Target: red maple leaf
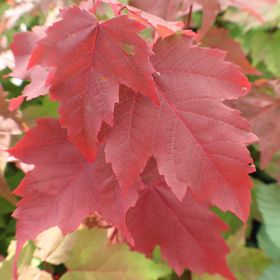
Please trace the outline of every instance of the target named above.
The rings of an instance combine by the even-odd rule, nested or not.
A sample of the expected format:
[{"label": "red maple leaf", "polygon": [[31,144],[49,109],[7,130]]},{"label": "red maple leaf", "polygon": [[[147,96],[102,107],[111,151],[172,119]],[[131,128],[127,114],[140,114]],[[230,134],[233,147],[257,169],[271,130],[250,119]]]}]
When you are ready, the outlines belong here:
[{"label": "red maple leaf", "polygon": [[30,67],[38,64],[52,66],[56,69],[50,82],[52,96],[60,102],[61,124],[68,129],[69,138],[89,160],[94,160],[96,152],[97,134],[100,130],[102,120],[112,125],[114,105],[118,100],[119,84],[122,83],[143,94],[156,100],[156,91],[152,75],[154,71],[149,61],[151,51],[145,41],[139,37],[138,33],[145,27],[141,24],[124,16],[120,16],[101,23],[90,13],[77,7],[72,7],[61,11],[62,20],[56,23],[46,31],[47,36],[39,42],[37,47],[33,52],[30,62]]},{"label": "red maple leaf", "polygon": [[199,32],[201,36],[205,35],[208,30],[211,26],[215,19],[218,13],[221,9],[221,5],[220,0],[155,0],[157,1],[151,0],[146,1],[136,0],[131,0],[130,3],[140,9],[156,15],[165,19],[170,20],[175,20],[180,16],[188,14],[190,10],[191,5],[198,4],[203,10],[203,15],[202,24],[201,28]]},{"label": "red maple leaf", "polygon": [[223,104],[224,100],[235,99],[247,93],[250,86],[247,80],[234,65],[223,61],[225,55],[220,51],[200,48],[193,46],[191,38],[184,36],[173,36],[163,40],[159,40],[154,47],[155,54],[152,58],[152,63],[158,74],[155,77],[161,106],[156,106],[148,99],[127,89],[121,89],[120,101],[115,110],[114,125],[105,147],[106,159],[111,162],[115,173],[121,186],[128,189],[142,171],[151,155],[156,159],[160,174],[164,175],[168,185],[179,198],[183,198],[187,187],[191,188],[197,198],[203,201],[209,201],[223,210],[230,210],[245,222],[249,209],[251,183],[248,174],[254,169],[249,165],[253,163],[247,150],[246,145],[256,140],[255,136],[248,132],[249,128],[248,122],[240,117],[240,113]]},{"label": "red maple leaf", "polygon": [[105,162],[103,148],[101,145],[95,163],[88,163],[86,159],[82,156],[75,146],[68,141],[66,129],[62,129],[58,121],[50,119],[43,119],[38,121],[37,126],[29,130],[24,138],[13,148],[9,150],[11,154],[25,163],[36,165],[34,169],[28,173],[14,193],[22,197],[13,216],[17,219],[17,232],[18,250],[20,250],[26,240],[35,238],[39,233],[53,226],[59,226],[64,233],[70,232],[76,229],[84,218],[96,211],[102,215],[108,222],[118,226],[122,226],[127,209],[134,205],[138,196],[137,191],[137,186],[133,187],[129,192],[123,193],[119,187],[110,165]]},{"label": "red maple leaf", "polygon": [[242,112],[243,116],[249,120],[253,131],[258,137],[261,151],[261,167],[264,169],[272,159],[275,154],[280,150],[280,129],[279,125],[280,117],[280,92],[279,81],[275,81],[259,80],[254,83],[252,90],[249,95],[231,103],[232,107],[236,108]]},{"label": "red maple leaf", "polygon": [[[156,15],[165,19],[170,20],[175,20],[180,16],[188,14],[190,10],[191,5],[198,5],[202,8],[203,12],[203,17],[201,27],[199,31],[199,38],[205,35],[212,25],[218,13],[228,7],[235,7],[246,11],[255,17],[262,22],[264,21],[263,17],[258,11],[258,7],[270,7],[276,4],[278,0],[253,0],[249,1],[241,0],[144,0],[146,1],[138,0],[130,0],[129,3],[134,6],[140,9]],[[195,6],[195,11],[197,8]]]},{"label": "red maple leaf", "polygon": [[147,170],[148,174],[142,174],[146,183],[146,187],[141,191],[136,205],[128,211],[126,219],[127,226],[134,240],[133,248],[144,253],[149,256],[151,255],[155,246],[159,245],[161,249],[161,255],[168,263],[179,275],[183,273],[184,268],[187,267],[193,271],[199,273],[219,273],[229,279],[235,279],[227,267],[225,257],[228,251],[226,244],[220,234],[227,229],[227,226],[205,207],[197,203],[193,198],[190,190],[187,191],[182,201],[178,200],[173,194],[157,171],[154,161],[150,161]]},{"label": "red maple leaf", "polygon": [[176,32],[182,30],[183,26],[183,22],[172,22],[164,20],[160,17],[155,16],[153,12],[152,13],[152,14],[144,12],[143,10],[135,8],[135,7],[128,5],[123,4],[119,2],[116,0],[101,0],[97,2],[97,5],[102,3],[106,3],[110,5],[111,6],[113,10],[115,10],[117,14],[121,13],[122,10],[127,10],[128,12],[129,17],[130,17],[136,20],[144,25],[148,27],[152,27],[157,31],[158,35],[164,38],[175,33]]},{"label": "red maple leaf", "polygon": [[15,58],[15,66],[12,73],[10,75],[17,78],[22,79],[26,79],[31,80],[30,84],[26,86],[22,93],[22,95],[12,101],[12,109],[14,110],[18,108],[21,104],[23,100],[23,97],[25,97],[29,100],[48,93],[49,88],[47,84],[47,80],[49,75],[50,69],[47,67],[43,67],[39,65],[33,68],[28,70],[28,65],[31,55],[32,51],[35,47],[38,41],[45,36],[45,28],[39,27],[35,27],[32,32],[22,32],[15,35],[13,43],[11,45],[11,49]]},{"label": "red maple leaf", "polygon": [[174,20],[176,17],[177,12],[178,14],[178,10],[183,1],[184,0],[149,0],[145,1],[137,0],[129,0],[129,4],[136,7],[141,10],[146,11],[150,13],[158,16],[166,20]]},{"label": "red maple leaf", "polygon": [[201,40],[202,44],[208,47],[213,48],[217,48],[223,50],[227,52],[225,59],[241,67],[244,74],[258,75],[261,73],[255,69],[250,63],[246,57],[242,49],[240,44],[231,37],[228,30],[223,28],[218,28],[212,27],[207,33]]}]

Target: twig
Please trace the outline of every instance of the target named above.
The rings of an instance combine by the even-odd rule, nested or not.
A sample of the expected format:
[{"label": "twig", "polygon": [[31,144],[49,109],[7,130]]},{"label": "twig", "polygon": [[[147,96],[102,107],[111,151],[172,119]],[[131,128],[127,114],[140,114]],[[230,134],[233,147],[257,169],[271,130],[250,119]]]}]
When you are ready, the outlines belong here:
[{"label": "twig", "polygon": [[183,29],[189,29],[191,25],[192,15],[193,8],[193,4],[191,4],[189,10],[186,25],[185,23],[185,28]]}]

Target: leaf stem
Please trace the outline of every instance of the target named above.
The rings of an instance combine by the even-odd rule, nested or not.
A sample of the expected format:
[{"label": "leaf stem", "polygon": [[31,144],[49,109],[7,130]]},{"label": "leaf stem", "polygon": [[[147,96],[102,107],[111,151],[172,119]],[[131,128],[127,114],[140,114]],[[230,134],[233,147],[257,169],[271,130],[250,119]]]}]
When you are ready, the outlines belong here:
[{"label": "leaf stem", "polygon": [[189,271],[186,272],[187,280],[192,280],[192,275],[191,271],[187,270]]},{"label": "leaf stem", "polygon": [[186,25],[185,23],[185,28],[183,29],[189,29],[191,25],[192,15],[193,8],[193,4],[191,4],[189,8],[189,10]]}]

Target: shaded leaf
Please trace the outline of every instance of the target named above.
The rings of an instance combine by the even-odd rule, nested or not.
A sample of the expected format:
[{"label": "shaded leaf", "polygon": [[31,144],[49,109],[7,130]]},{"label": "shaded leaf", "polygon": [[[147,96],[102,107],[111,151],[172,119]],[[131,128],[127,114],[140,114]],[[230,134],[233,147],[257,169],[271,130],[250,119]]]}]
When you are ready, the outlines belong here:
[{"label": "shaded leaf", "polygon": [[268,234],[265,229],[265,227],[261,227],[261,229],[258,234],[258,243],[260,247],[264,252],[267,256],[269,256],[272,260],[276,261],[280,261],[280,246],[277,245],[279,244],[274,244],[268,235]]},{"label": "shaded leaf", "polygon": [[260,280],[274,280],[278,278],[280,274],[280,264],[276,264],[272,265],[269,269],[267,269],[261,277]]},{"label": "shaded leaf", "polygon": [[227,52],[225,59],[232,62],[237,65],[241,67],[244,74],[258,75],[261,73],[255,69],[250,63],[246,57],[241,47],[240,43],[234,40],[230,35],[228,29],[218,28],[213,27],[207,32],[206,36],[203,37],[202,42],[205,46],[213,48],[217,48],[223,50]]},{"label": "shaded leaf", "polygon": [[274,244],[274,245],[279,247],[280,241],[280,215],[279,217],[280,209],[280,186],[276,184],[267,185],[263,185],[257,188],[257,202],[261,213],[263,217],[263,219],[265,230],[268,236]]},{"label": "shaded leaf", "polygon": [[254,86],[250,94],[232,103],[232,107],[239,109],[242,113],[250,122],[253,131],[259,138],[261,154],[261,168],[265,168],[272,159],[275,154],[280,150],[280,144],[279,140],[280,136],[280,128],[278,124],[280,120],[280,91],[277,87],[280,81],[273,81],[261,80],[254,83]]}]

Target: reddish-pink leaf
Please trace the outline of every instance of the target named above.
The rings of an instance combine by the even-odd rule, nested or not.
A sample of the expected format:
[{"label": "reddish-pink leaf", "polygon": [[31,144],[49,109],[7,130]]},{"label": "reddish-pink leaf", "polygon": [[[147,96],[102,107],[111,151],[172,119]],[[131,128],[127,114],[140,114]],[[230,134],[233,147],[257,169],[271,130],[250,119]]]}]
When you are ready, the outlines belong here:
[{"label": "reddish-pink leaf", "polygon": [[146,1],[138,0],[129,0],[129,4],[136,7],[141,10],[146,11],[150,13],[158,16],[164,19],[169,20],[174,20],[175,18],[181,3],[184,1],[182,0],[144,0]]},{"label": "reddish-pink leaf", "polygon": [[138,8],[146,11],[168,20],[175,20],[178,16],[182,15],[186,15],[190,10],[191,5],[198,4],[202,7],[203,11],[203,17],[202,26],[199,32],[200,36],[204,35],[211,26],[215,19],[218,12],[220,11],[221,7],[219,0],[155,0],[157,1],[151,0],[145,1],[137,0],[133,0],[129,2]]},{"label": "reddish-pink leaf", "polygon": [[138,196],[137,187],[131,188],[129,192],[122,193],[113,173],[110,165],[105,162],[103,148],[101,145],[95,163],[88,163],[86,159],[81,155],[74,145],[67,140],[67,133],[66,129],[62,129],[58,121],[50,119],[38,120],[38,126],[28,131],[26,135],[10,152],[15,157],[26,163],[35,165],[34,169],[28,173],[15,192],[17,195],[22,196],[14,215],[17,220],[17,229],[18,251],[26,240],[32,239],[42,231],[54,226],[59,226],[64,233],[70,232],[77,228],[83,219],[96,211],[100,213],[108,222],[112,223],[116,226],[122,226],[125,214],[128,208],[134,205]]},{"label": "reddish-pink leaf", "polygon": [[37,42],[44,37],[44,33],[43,29],[39,28],[35,28],[32,32],[24,32],[18,33],[14,36],[14,40],[10,47],[14,55],[15,59],[15,67],[11,75],[17,78],[24,79],[28,79],[29,77],[28,69],[28,65],[32,50],[33,50],[36,45]]},{"label": "reddish-pink leaf", "polygon": [[250,63],[246,57],[242,49],[240,44],[231,37],[227,29],[219,28],[211,28],[203,38],[202,41],[203,45],[213,48],[217,48],[223,50],[227,52],[225,59],[241,67],[244,74],[258,75],[261,73],[255,69]]},{"label": "reddish-pink leaf", "polygon": [[280,129],[279,125],[280,119],[280,97],[279,80],[277,88],[277,82],[267,81],[256,81],[251,93],[247,96],[233,103],[232,106],[239,109],[242,113],[250,122],[253,132],[259,137],[259,141],[261,153],[261,167],[265,168],[274,156],[280,149]]},{"label": "reddish-pink leaf", "polygon": [[56,23],[48,29],[46,38],[40,41],[32,56],[30,65],[33,66],[38,64],[55,67],[55,71],[51,80],[51,95],[60,102],[61,124],[68,129],[69,138],[89,160],[95,159],[97,138],[96,136],[100,129],[102,121],[112,124],[114,104],[118,101],[118,92],[120,83],[124,84],[156,101],[155,85],[152,77],[153,69],[149,61],[151,51],[145,42],[137,35],[145,26],[125,16],[120,16],[100,23],[88,11],[73,7],[61,11],[62,20]]},{"label": "reddish-pink leaf", "polygon": [[[32,50],[34,49],[38,41],[45,36],[45,29],[41,27],[35,27],[32,32],[25,32],[19,33],[15,35],[14,40],[11,46],[12,51],[15,58],[15,67],[11,75],[17,78],[22,79],[30,79],[31,83],[27,86],[25,88],[21,95],[25,96],[29,100],[48,93],[49,88],[47,84],[46,85],[50,70],[48,67],[43,67],[39,65],[33,68],[28,70],[28,65],[31,55]],[[19,102],[13,103],[13,108],[15,109],[19,107],[21,103]]]},{"label": "reddish-pink leaf", "polygon": [[197,203],[193,198],[189,189],[181,202],[172,193],[165,183],[159,177],[159,181],[155,182],[146,186],[141,192],[136,205],[127,212],[126,223],[134,242],[133,248],[144,253],[149,256],[151,255],[155,246],[160,245],[162,256],[175,271],[180,275],[186,267],[197,273],[219,273],[229,279],[235,279],[227,267],[225,256],[228,252],[227,247],[223,239],[220,235],[227,227],[212,213],[205,207]]},{"label": "reddish-pink leaf", "polygon": [[218,13],[228,7],[236,7],[246,11],[261,21],[264,21],[261,15],[258,11],[260,7],[268,7],[272,6],[277,3],[277,0],[254,0],[250,1],[240,0],[144,0],[146,1],[138,0],[132,0],[128,2],[134,6],[138,8],[168,20],[175,20],[180,16],[188,14],[191,5],[195,5],[195,9],[197,9],[196,5],[202,7],[203,12],[203,16],[201,28],[199,31],[199,38],[205,35],[212,25]]},{"label": "reddish-pink leaf", "polygon": [[6,165],[9,159],[9,155],[6,151],[10,146],[12,140],[12,136],[15,135],[21,134],[24,129],[23,123],[17,111],[13,112],[9,111],[9,102],[6,98],[6,95],[0,83],[0,196],[2,196],[14,204],[17,202],[15,198],[12,194],[10,189],[5,179],[5,171]]},{"label": "reddish-pink leaf", "polygon": [[12,98],[10,99],[9,110],[12,112],[18,109],[24,101],[25,97],[21,95],[15,98]]},{"label": "reddish-pink leaf", "polygon": [[184,36],[173,36],[163,40],[159,40],[154,48],[155,54],[152,58],[152,62],[157,72],[155,76],[160,100],[160,107],[156,106],[148,99],[127,89],[121,90],[120,102],[116,107],[115,112],[114,125],[105,147],[106,159],[112,163],[115,174],[122,187],[128,189],[143,169],[150,156],[156,159],[160,174],[164,175],[167,183],[173,191],[179,198],[183,198],[187,187],[190,187],[198,200],[210,202],[223,210],[229,210],[245,221],[249,212],[251,183],[248,173],[254,170],[250,165],[254,164],[245,145],[257,140],[255,136],[249,132],[248,122],[240,117],[240,113],[224,105],[223,101],[237,98],[247,93],[250,85],[245,77],[240,73],[239,68],[230,63],[224,62],[224,54],[218,50],[204,49],[193,46],[191,38]]},{"label": "reddish-pink leaf", "polygon": [[121,10],[126,9],[128,12],[129,17],[134,19],[141,23],[142,24],[148,27],[153,27],[157,31],[158,35],[164,38],[175,33],[176,32],[182,30],[183,26],[183,23],[179,22],[172,22],[164,20],[161,18],[149,13],[144,12],[144,11],[131,6],[123,4],[115,0],[102,0],[101,2],[105,3],[110,4],[114,11],[115,9],[119,14]]}]

